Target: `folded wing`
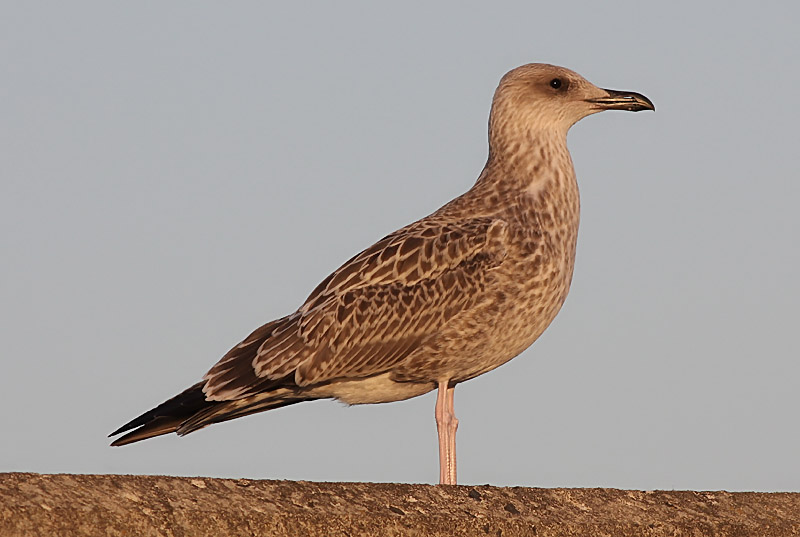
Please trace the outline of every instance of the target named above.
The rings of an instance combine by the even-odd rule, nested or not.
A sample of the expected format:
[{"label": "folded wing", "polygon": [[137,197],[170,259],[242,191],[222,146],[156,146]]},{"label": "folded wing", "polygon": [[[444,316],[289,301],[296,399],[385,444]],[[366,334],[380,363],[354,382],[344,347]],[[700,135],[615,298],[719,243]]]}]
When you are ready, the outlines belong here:
[{"label": "folded wing", "polygon": [[506,248],[506,224],[495,218],[475,218],[458,222],[437,223],[426,219],[410,225],[386,237],[351,259],[322,282],[295,313],[262,326],[224,356],[206,375],[203,390],[209,401],[221,401],[251,397],[273,381],[291,382],[299,388],[337,379],[367,377],[389,371],[440,329],[448,320],[481,300],[482,290],[493,269],[504,260]]}]

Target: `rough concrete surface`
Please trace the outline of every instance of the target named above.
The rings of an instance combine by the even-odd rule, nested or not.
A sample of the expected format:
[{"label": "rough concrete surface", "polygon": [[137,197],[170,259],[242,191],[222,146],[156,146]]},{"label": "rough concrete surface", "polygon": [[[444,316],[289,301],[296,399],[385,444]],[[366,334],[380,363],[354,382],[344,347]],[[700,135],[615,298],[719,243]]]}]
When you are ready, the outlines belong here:
[{"label": "rough concrete surface", "polygon": [[750,493],[663,491],[628,491],[612,489],[551,489],[358,483],[328,483],[115,475],[49,475],[26,473],[0,473],[0,536],[154,536],[197,537],[212,536],[339,537],[376,536],[584,536],[784,536],[800,535],[800,493]]}]

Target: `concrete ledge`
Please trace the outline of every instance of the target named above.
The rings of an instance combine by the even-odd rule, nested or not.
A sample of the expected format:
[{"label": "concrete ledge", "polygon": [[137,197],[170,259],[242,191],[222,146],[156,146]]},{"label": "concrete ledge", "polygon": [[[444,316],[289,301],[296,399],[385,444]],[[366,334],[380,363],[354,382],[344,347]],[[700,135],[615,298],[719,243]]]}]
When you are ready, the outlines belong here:
[{"label": "concrete ledge", "polygon": [[355,537],[408,536],[605,536],[781,536],[800,535],[800,493],[664,492],[627,491],[611,489],[547,489],[470,486],[445,487],[425,485],[267,481],[151,476],[87,475],[48,475],[25,473],[0,473],[0,536],[193,536]]}]

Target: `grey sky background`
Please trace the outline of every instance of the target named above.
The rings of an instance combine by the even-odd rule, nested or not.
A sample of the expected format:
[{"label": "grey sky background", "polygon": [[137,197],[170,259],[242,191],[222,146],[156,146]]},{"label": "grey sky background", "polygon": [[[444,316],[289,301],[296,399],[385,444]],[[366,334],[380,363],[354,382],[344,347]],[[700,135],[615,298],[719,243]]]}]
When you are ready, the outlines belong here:
[{"label": "grey sky background", "polygon": [[108,448],[107,433],[197,381],[217,359],[258,325],[294,310],[320,280],[353,254],[394,229],[427,214],[470,187],[484,164],[490,98],[502,73],[522,63],[541,61],[568,66],[602,87],[640,91],[656,102],[657,113],[605,113],[577,123],[568,137],[582,193],[582,222],[572,291],[559,317],[533,347],[507,365],[457,388],[459,482],[501,485],[607,487],[657,489],[800,490],[798,305],[800,301],[797,131],[800,78],[798,3],[675,2],[657,7],[639,2],[404,3],[391,7],[376,3],[150,2],[5,2],[0,9],[0,326],[0,471],[136,473],[317,480],[435,482],[438,477],[433,394],[401,403],[347,408],[331,401],[307,403],[222,424],[182,438],[173,435],[122,448]]}]

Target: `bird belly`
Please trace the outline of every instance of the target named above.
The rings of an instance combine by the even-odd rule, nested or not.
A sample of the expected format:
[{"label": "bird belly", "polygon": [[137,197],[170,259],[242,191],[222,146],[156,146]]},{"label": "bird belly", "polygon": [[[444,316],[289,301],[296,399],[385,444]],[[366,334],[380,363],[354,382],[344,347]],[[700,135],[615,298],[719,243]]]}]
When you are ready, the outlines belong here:
[{"label": "bird belly", "polygon": [[455,383],[466,381],[496,368],[514,358],[530,346],[544,331],[557,315],[567,295],[572,273],[571,262],[565,266],[560,263],[546,263],[534,274],[528,273],[529,279],[520,281],[520,274],[526,274],[524,266],[511,267],[497,272],[483,299],[471,310],[451,320],[436,337],[428,341],[394,369],[394,379],[404,381],[449,381]]},{"label": "bird belly", "polygon": [[415,397],[432,391],[436,386],[431,382],[398,382],[392,379],[391,373],[387,372],[383,374],[359,379],[335,380],[324,385],[316,386],[305,392],[310,396],[322,398],[334,398],[350,405],[382,403],[399,401]]}]

